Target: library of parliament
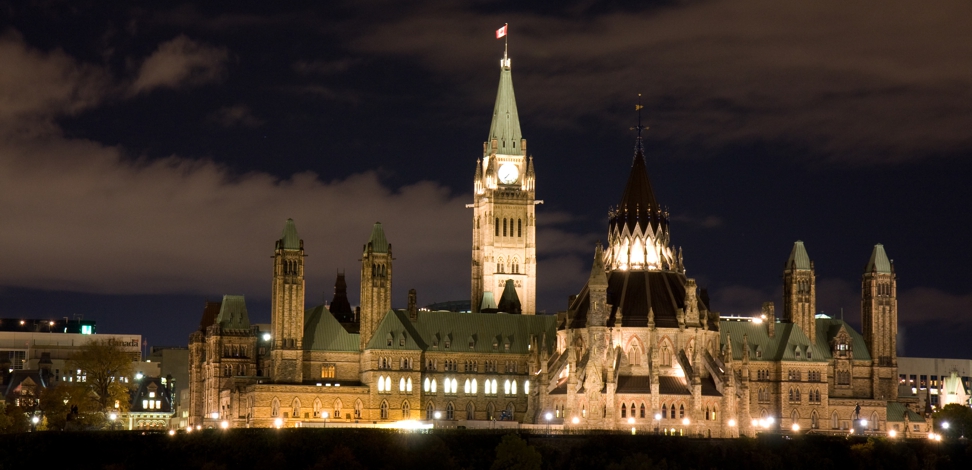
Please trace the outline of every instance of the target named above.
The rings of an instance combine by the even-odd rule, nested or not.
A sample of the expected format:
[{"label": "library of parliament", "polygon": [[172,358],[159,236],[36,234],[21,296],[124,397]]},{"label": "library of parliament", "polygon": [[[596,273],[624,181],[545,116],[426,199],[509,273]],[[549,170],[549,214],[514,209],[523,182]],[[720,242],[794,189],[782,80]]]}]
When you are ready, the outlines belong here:
[{"label": "library of parliament", "polygon": [[861,333],[843,321],[816,314],[815,267],[804,244],[797,240],[783,266],[783,298],[779,318],[771,301],[763,304],[760,318],[723,318],[711,307],[705,290],[686,274],[682,251],[671,247],[669,214],[658,204],[650,182],[639,128],[632,164],[624,187],[603,194],[605,204],[621,200],[609,213],[606,246],[593,247],[589,280],[577,290],[566,313],[537,315],[536,173],[519,124],[509,59],[504,55],[489,135],[475,164],[472,215],[471,302],[466,312],[417,308],[415,290],[409,292],[406,309],[392,309],[393,248],[380,222],[362,236],[359,309],[350,308],[344,276],[339,274],[332,303],[306,309],[304,244],[292,219],[273,246],[271,324],[267,332],[250,323],[243,296],[225,295],[221,302],[207,303],[199,329],[190,335],[190,422],[192,426],[283,427],[428,425],[467,428],[541,426],[580,430],[624,430],[707,437],[752,436],[762,431],[885,434],[917,437],[929,432],[909,387],[899,387],[896,348],[897,318],[896,273],[882,245],[875,245],[869,259],[862,252]]}]

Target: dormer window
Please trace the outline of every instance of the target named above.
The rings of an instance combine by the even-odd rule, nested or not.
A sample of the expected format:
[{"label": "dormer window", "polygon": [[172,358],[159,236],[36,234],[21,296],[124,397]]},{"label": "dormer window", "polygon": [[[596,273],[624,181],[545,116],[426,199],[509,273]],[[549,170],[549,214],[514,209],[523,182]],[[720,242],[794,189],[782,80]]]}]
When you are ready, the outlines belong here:
[{"label": "dormer window", "polygon": [[403,331],[403,333],[399,341],[399,345],[400,347],[404,347],[406,343],[406,335]]},{"label": "dormer window", "polygon": [[812,359],[812,351],[810,347],[808,347],[806,351],[806,357],[808,360]]},{"label": "dormer window", "polygon": [[795,347],[794,352],[795,358],[799,359],[801,357],[801,353],[799,347]]}]

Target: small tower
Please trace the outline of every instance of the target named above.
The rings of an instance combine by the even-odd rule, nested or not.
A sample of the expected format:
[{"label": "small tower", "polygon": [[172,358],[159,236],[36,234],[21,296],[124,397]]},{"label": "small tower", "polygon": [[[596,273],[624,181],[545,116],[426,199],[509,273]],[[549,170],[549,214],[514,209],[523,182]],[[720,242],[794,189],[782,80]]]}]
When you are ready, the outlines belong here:
[{"label": "small tower", "polygon": [[810,259],[802,241],[796,241],[792,249],[784,268],[783,281],[783,321],[796,324],[800,327],[811,341],[815,341],[816,336],[815,331],[815,273],[813,263]]},{"label": "small tower", "polygon": [[380,321],[391,308],[392,280],[392,246],[387,241],[381,223],[375,222],[370,239],[363,247],[361,279],[360,345],[361,351],[365,349]]},{"label": "small tower", "polygon": [[604,257],[602,246],[599,242],[596,246],[594,258],[588,284],[590,306],[589,304],[588,325],[593,326],[606,326],[610,312],[609,306],[607,304],[607,293],[608,283],[603,261]]},{"label": "small tower", "polygon": [[333,316],[341,323],[353,323],[355,319],[354,311],[352,309],[347,294],[347,285],[344,272],[338,272],[334,287],[334,293],[328,309]]},{"label": "small tower", "polygon": [[[861,307],[863,336],[876,368],[896,368],[897,301],[896,292],[896,277],[893,264],[886,255],[883,245],[876,244],[862,276],[862,303]],[[893,381],[880,378],[875,385],[875,396],[891,397],[896,391]],[[875,376],[887,375],[876,371]]]},{"label": "small tower", "polygon": [[271,321],[272,347],[271,356],[273,363],[272,378],[276,383],[298,383],[302,381],[301,362],[302,358],[305,304],[304,255],[303,241],[299,237],[293,219],[288,219],[283,230],[282,236],[275,244],[271,307]]}]

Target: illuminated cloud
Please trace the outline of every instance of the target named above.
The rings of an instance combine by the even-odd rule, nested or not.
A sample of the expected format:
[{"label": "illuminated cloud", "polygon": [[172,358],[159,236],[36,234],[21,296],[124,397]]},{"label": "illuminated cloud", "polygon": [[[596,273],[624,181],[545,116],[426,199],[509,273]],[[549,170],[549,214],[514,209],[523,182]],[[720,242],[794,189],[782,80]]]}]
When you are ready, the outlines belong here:
[{"label": "illuminated cloud", "polygon": [[144,61],[131,88],[132,93],[142,93],[158,88],[177,88],[183,86],[194,86],[220,80],[224,73],[224,67],[229,55],[226,49],[196,42],[183,35],[179,35],[170,41],[160,44],[157,50]]}]

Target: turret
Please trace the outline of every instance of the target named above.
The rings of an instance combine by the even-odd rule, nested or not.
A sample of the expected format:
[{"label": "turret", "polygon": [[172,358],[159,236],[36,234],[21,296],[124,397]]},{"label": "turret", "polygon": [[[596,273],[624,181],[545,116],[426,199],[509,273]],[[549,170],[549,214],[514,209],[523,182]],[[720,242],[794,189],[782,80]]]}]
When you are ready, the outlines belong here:
[{"label": "turret", "polygon": [[786,262],[783,277],[783,321],[798,325],[812,342],[816,339],[815,324],[815,275],[813,263],[809,257],[802,241],[796,241]]},{"label": "turret", "polygon": [[590,304],[588,318],[588,325],[593,326],[606,326],[608,318],[610,312],[607,303],[607,290],[608,284],[603,262],[603,253],[601,243],[596,244],[594,259],[588,283],[588,287],[590,292],[589,298]]},{"label": "turret", "polygon": [[361,276],[360,348],[363,352],[379,323],[386,313],[391,310],[392,278],[392,246],[387,241],[381,223],[376,221],[368,242],[363,246]]},{"label": "turret", "polygon": [[282,237],[275,242],[274,261],[274,271],[271,302],[271,325],[272,345],[271,356],[273,364],[272,377],[274,381],[284,383],[293,383],[302,381],[301,361],[303,345],[305,299],[304,256],[303,241],[299,238],[293,219],[287,219],[282,233]]}]

